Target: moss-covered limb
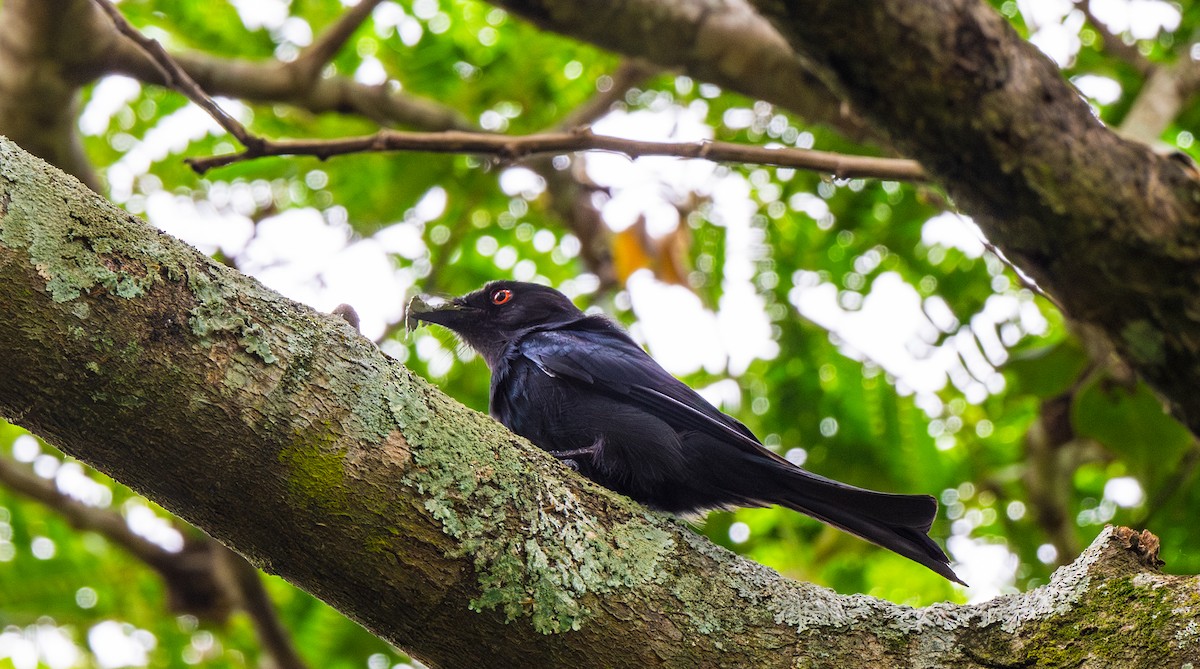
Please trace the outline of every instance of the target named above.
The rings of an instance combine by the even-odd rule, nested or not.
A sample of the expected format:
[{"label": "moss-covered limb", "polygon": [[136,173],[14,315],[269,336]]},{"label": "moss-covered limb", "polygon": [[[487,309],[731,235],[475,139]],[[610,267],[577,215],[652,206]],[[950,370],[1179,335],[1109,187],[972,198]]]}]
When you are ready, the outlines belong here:
[{"label": "moss-covered limb", "polygon": [[[448,666],[990,666],[1110,657],[1122,662],[1147,657],[1181,664],[1194,658],[1196,578],[1165,577],[1138,567],[1109,533],[1044,589],[978,606],[913,609],[791,581],[712,545],[683,526],[591,485],[484,416],[463,408],[385,356],[343,321],[294,304],[130,217],[7,141],[0,142],[0,412],[149,496],[262,566],[321,597],[390,641],[435,665]],[[1118,648],[1101,641],[1110,632],[1137,642]]]},{"label": "moss-covered limb", "polygon": [[1177,416],[1200,434],[1200,396],[1193,391],[1200,379],[1200,296],[1200,187],[1194,169],[1108,131],[1048,58],[1022,39],[988,3],[977,0],[827,0],[800,3],[752,0],[799,53],[804,53],[871,123],[887,133],[902,152],[920,161],[1005,254],[1063,305],[1072,318],[1098,326],[1131,364],[1167,398]]}]

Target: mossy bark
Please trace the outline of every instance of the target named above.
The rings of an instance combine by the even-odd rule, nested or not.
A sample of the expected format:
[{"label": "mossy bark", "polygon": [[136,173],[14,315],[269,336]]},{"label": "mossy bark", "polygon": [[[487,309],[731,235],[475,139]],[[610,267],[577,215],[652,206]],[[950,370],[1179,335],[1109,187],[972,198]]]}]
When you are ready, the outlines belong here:
[{"label": "mossy bark", "polygon": [[132,217],[4,139],[0,144],[0,412],[185,518],[266,569],[313,593],[392,642],[434,666],[704,667],[1115,666],[1200,662],[1196,577],[1164,576],[1140,564],[1109,531],[1043,589],[977,606],[940,605],[918,610],[791,581],[708,543],[681,524],[593,486],[487,418],[460,406],[383,354],[342,321],[285,299]]}]

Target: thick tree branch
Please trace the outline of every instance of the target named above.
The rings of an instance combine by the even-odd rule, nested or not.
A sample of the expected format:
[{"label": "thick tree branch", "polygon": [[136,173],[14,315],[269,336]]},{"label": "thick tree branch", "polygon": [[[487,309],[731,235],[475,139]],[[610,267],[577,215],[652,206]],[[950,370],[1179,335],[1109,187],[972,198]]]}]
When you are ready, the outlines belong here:
[{"label": "thick tree branch", "polygon": [[569,35],[631,57],[640,58],[666,68],[678,68],[691,77],[779,105],[809,122],[826,125],[857,141],[885,141],[884,137],[861,120],[840,97],[815,75],[770,25],[743,0],[716,0],[698,3],[694,0],[629,0],[617,3],[604,0],[492,0],[492,4],[505,8],[543,28]]},{"label": "thick tree branch", "polygon": [[978,223],[991,241],[1060,303],[1071,318],[1101,328],[1120,352],[1168,401],[1173,413],[1200,434],[1200,396],[1193,390],[1200,381],[1200,271],[1200,188],[1193,170],[1181,162],[1158,156],[1143,145],[1121,139],[1102,125],[1048,59],[1018,35],[988,4],[975,0],[875,0],[866,3],[836,0],[798,4],[756,0],[794,47],[809,56],[847,95],[864,115],[889,133],[899,150],[916,158]]},{"label": "thick tree branch", "polygon": [[919,611],[862,596],[844,597],[779,575],[715,547],[680,524],[595,487],[489,419],[458,405],[381,353],[337,316],[319,314],[279,296],[117,209],[6,140],[0,140],[0,349],[6,351],[0,382],[0,412],[136,489],[248,557],[329,602],[380,635],[436,666],[874,666],[881,667],[1030,665],[1092,652],[1085,639],[1121,635],[1107,661],[1130,666],[1176,665],[1199,659],[1200,646],[1182,644],[1200,578],[1157,575],[1130,546],[1134,535],[1106,532],[1077,561],[1036,592],[969,607],[942,605]]}]

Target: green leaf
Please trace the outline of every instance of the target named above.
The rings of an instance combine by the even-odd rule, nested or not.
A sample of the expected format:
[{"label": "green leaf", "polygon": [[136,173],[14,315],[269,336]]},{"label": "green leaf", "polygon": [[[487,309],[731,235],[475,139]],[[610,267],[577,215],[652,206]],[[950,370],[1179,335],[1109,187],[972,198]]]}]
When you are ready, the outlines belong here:
[{"label": "green leaf", "polygon": [[1076,381],[1088,364],[1088,358],[1086,353],[1074,338],[1066,338],[1059,342],[1014,354],[1004,366],[1006,376],[1014,391],[1043,398],[1055,397],[1067,391]]},{"label": "green leaf", "polygon": [[1144,383],[1139,383],[1132,389],[1114,385],[1104,376],[1088,384],[1076,397],[1072,410],[1072,422],[1078,435],[1095,439],[1123,459],[1129,467],[1131,472],[1152,489],[1156,483],[1172,473],[1181,454],[1193,442],[1194,437],[1186,428],[1167,413],[1162,403]]}]

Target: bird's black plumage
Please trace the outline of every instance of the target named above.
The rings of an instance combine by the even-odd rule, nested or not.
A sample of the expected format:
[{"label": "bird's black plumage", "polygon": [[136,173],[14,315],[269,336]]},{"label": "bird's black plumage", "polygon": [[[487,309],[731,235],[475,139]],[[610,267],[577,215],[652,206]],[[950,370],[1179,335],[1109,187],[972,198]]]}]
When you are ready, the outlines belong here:
[{"label": "bird's black plumage", "polygon": [[808,472],[764,447],[743,424],[713,407],[697,393],[665,371],[617,325],[600,315],[585,315],[557,290],[534,284],[498,280],[477,291],[436,306],[415,299],[407,314],[410,326],[419,320],[449,327],[484,358],[491,371],[491,414],[508,428],[576,467],[581,473],[600,484],[657,509],[678,513],[730,507],[784,505],[903,555],[960,584],[945,554],[927,535],[938,508],[933,496],[882,493],[854,487]]}]

